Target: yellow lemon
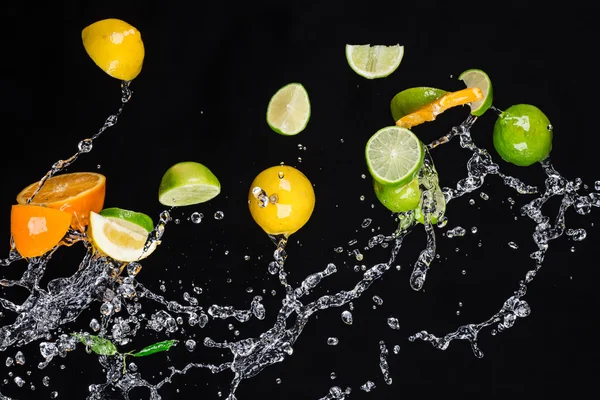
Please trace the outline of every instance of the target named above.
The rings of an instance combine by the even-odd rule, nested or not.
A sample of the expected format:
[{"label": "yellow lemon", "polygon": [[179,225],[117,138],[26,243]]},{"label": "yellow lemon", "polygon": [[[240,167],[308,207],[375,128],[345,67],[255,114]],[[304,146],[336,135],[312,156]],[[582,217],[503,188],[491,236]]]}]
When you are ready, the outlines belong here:
[{"label": "yellow lemon", "polygon": [[293,167],[281,165],[268,168],[257,175],[251,185],[248,197],[250,213],[257,224],[269,235],[281,235],[288,236],[297,231],[308,221],[313,211],[315,203],[315,195],[311,183],[303,173]]},{"label": "yellow lemon", "polygon": [[106,19],[96,22],[83,29],[82,34],[83,45],[87,53],[98,66],[105,72],[112,77],[122,80],[129,81],[134,79],[141,71],[145,52],[140,32],[133,26],[119,19]]}]

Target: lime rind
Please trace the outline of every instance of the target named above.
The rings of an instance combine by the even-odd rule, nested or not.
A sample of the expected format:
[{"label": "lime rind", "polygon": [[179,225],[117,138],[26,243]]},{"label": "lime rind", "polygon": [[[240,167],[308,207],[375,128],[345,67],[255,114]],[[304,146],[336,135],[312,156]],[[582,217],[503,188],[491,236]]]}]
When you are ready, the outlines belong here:
[{"label": "lime rind", "polygon": [[468,88],[478,87],[484,95],[483,99],[470,104],[471,110],[471,114],[478,117],[482,115],[491,107],[493,100],[493,87],[489,76],[483,71],[479,69],[470,69],[463,72],[459,75],[458,79],[463,81]]},{"label": "lime rind", "polygon": [[142,213],[114,207],[102,209],[99,214],[105,218],[114,219],[118,219],[130,222],[144,229],[145,231],[150,232],[154,229],[154,225],[153,221],[151,217],[147,215]]},{"label": "lime rind", "polygon": [[203,203],[211,200],[217,196],[220,192],[220,187],[204,184],[190,184],[176,187],[170,190],[165,191],[159,198],[160,203],[167,206],[188,206]]},{"label": "lime rind", "polygon": [[412,87],[404,90],[396,94],[392,99],[390,103],[390,107],[393,119],[397,121],[403,117],[420,109],[447,94],[448,92],[440,89],[429,87]]},{"label": "lime rind", "polygon": [[279,89],[271,98],[268,105],[266,117],[267,123],[272,130],[279,134],[286,136],[293,136],[303,131],[306,127],[310,119],[311,113],[311,105],[308,93],[302,84],[294,82],[286,85]]},{"label": "lime rind", "polygon": [[368,44],[362,45],[351,45],[347,44],[345,51],[348,64],[357,74],[367,79],[375,79],[387,77],[391,74],[399,67],[404,55],[404,47],[397,44],[389,46],[381,45],[372,45]]},{"label": "lime rind", "polygon": [[413,132],[407,129],[396,126],[392,126],[379,129],[369,140],[365,148],[365,155],[368,169],[373,179],[384,185],[401,185],[406,184],[413,180],[423,163],[424,155],[424,149],[422,143]]}]

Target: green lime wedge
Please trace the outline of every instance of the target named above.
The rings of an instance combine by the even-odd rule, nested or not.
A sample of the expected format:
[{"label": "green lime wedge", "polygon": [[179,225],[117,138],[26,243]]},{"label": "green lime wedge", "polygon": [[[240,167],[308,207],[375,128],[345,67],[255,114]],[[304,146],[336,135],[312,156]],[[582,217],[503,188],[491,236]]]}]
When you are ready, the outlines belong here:
[{"label": "green lime wedge", "polygon": [[295,135],[304,130],[308,123],[311,113],[311,107],[307,91],[300,83],[290,83],[277,91],[272,97],[268,105],[266,118],[269,126],[276,132],[282,135],[289,136]]},{"label": "green lime wedge", "polygon": [[397,69],[401,62],[404,54],[404,47],[398,44],[390,46],[378,45],[352,45],[346,44],[346,56],[349,66],[359,75],[368,79],[373,79],[387,77]]},{"label": "green lime wedge", "polygon": [[214,198],[220,193],[221,189],[220,183],[214,174],[205,166],[199,163],[190,161],[175,164],[166,171],[161,180],[159,188],[159,202],[164,205],[169,206],[184,206],[197,204],[206,202]]},{"label": "green lime wedge", "polygon": [[470,69],[463,72],[459,75],[459,80],[462,80],[468,88],[478,87],[484,95],[484,99],[469,104],[471,109],[471,114],[475,116],[482,116],[492,104],[493,98],[493,90],[491,81],[488,75],[484,71],[477,69]]},{"label": "green lime wedge", "polygon": [[365,153],[368,170],[374,179],[378,182],[384,185],[403,185],[408,183],[413,180],[423,163],[424,155],[424,149],[420,140],[410,130],[396,126],[389,126],[381,129],[372,136],[366,144]]},{"label": "green lime wedge", "polygon": [[396,94],[391,101],[390,105],[392,116],[396,122],[397,121],[406,115],[411,113],[433,102],[448,93],[446,91],[439,89],[428,87],[414,87],[402,91]]},{"label": "green lime wedge", "polygon": [[142,228],[148,232],[151,232],[154,228],[154,224],[151,217],[143,213],[128,210],[114,207],[112,208],[107,208],[102,210],[99,214],[104,217],[110,220],[121,220],[116,222],[120,224],[120,221],[126,221],[134,224]]},{"label": "green lime wedge", "polygon": [[411,182],[405,185],[389,185],[385,186],[374,180],[373,183],[376,196],[381,203],[389,210],[395,213],[400,212],[405,212],[416,209],[419,206],[421,194],[418,177],[415,177]]},{"label": "green lime wedge", "polygon": [[[446,207],[446,203],[444,195],[439,185],[437,183],[434,193],[433,202],[431,210],[433,210],[430,217],[430,222],[433,224],[437,224],[440,219],[442,218],[445,213]],[[415,209],[415,219],[422,224],[426,223],[425,222],[424,214],[422,210],[421,205]]]}]

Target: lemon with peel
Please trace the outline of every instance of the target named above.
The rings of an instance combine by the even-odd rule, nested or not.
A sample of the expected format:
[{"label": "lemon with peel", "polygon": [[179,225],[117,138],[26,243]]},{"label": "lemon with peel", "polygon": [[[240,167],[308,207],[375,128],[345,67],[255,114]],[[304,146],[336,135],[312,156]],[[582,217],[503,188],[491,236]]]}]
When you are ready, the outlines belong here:
[{"label": "lemon with peel", "polygon": [[311,183],[303,173],[290,166],[280,165],[268,168],[258,174],[251,184],[248,196],[249,210],[255,222],[268,234],[273,236],[282,235],[287,237],[300,229],[309,220],[315,206],[315,194]]},{"label": "lemon with peel", "polygon": [[87,53],[98,67],[112,77],[123,80],[128,81],[132,80],[141,72],[145,51],[140,32],[136,28],[124,21],[117,19],[105,19],[96,22],[83,29],[82,34],[82,39],[84,47]]}]

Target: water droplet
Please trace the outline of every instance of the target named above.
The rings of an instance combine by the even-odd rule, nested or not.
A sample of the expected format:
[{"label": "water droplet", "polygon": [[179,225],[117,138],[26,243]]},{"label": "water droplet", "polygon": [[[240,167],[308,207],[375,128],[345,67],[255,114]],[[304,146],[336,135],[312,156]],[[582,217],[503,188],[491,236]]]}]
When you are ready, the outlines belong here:
[{"label": "water droplet", "polygon": [[547,126],[547,130],[551,131],[552,129],[553,131],[553,126],[550,124]]},{"label": "water droplet", "polygon": [[375,302],[378,305],[382,305],[383,303],[383,299],[380,297],[375,295],[372,299],[374,303]]},{"label": "water droplet", "polygon": [[459,307],[462,307],[463,305],[462,301],[461,303],[460,301],[458,304]]},{"label": "water droplet", "polygon": [[507,200],[511,205],[514,205],[515,204],[515,200],[510,197],[508,197]]},{"label": "water droplet", "polygon": [[13,365],[14,361],[11,357],[7,357],[5,364],[7,368],[8,367],[9,367]]},{"label": "water droplet", "polygon": [[595,181],[594,186],[594,187],[596,191],[600,191],[600,180],[597,181]]},{"label": "water droplet", "polygon": [[515,249],[515,250],[519,248],[519,247],[516,243],[511,241],[511,242],[508,243],[508,246],[513,249]]},{"label": "water droplet", "polygon": [[367,381],[366,383],[360,386],[360,389],[366,392],[370,392],[377,387],[376,386],[372,381]]},{"label": "water droplet", "polygon": [[97,169],[101,169],[101,165],[99,163],[97,166]]},{"label": "water droplet", "polygon": [[363,195],[362,195],[359,197],[360,201],[364,201],[365,200],[365,196]]},{"label": "water droplet", "polygon": [[366,179],[366,175],[365,174],[361,174],[361,178],[364,179]]},{"label": "water droplet", "polygon": [[138,366],[133,362],[130,362],[127,366],[128,370],[131,372],[136,372],[138,370]]},{"label": "water droplet", "polygon": [[338,338],[334,337],[329,337],[327,340],[327,344],[331,346],[335,346],[338,345],[339,341]]},{"label": "water droplet", "polygon": [[215,211],[214,218],[217,220],[222,220],[224,217],[224,213],[221,211],[217,211],[216,213]]},{"label": "water droplet", "polygon": [[387,319],[387,323],[390,328],[395,330],[399,330],[400,329],[400,325],[397,318],[393,317],[388,317]]},{"label": "water droplet", "polygon": [[142,265],[137,262],[130,262],[127,266],[127,272],[128,276],[133,277],[134,277],[141,271]]},{"label": "water droplet", "polygon": [[333,250],[337,253],[341,253],[343,252],[343,248],[342,247],[338,247]]},{"label": "water droplet", "polygon": [[276,382],[277,384],[281,384],[282,381],[281,378],[276,378]]},{"label": "water droplet", "polygon": [[93,144],[92,139],[88,139],[85,139],[79,142],[78,146],[79,152],[84,153],[88,153],[92,150],[93,146]]},{"label": "water droplet", "polygon": [[302,162],[302,157],[298,157],[298,162]]},{"label": "water droplet", "polygon": [[25,358],[24,354],[20,351],[18,351],[15,356],[15,362],[19,365],[24,365],[25,363]]},{"label": "water droplet", "polygon": [[393,352],[394,354],[398,354],[399,353],[401,348],[400,347],[399,345],[395,345],[393,348]]},{"label": "water droplet", "polygon": [[361,226],[363,228],[367,228],[372,223],[372,219],[368,218],[366,218],[362,221]]},{"label": "water droplet", "polygon": [[475,204],[475,200],[473,199],[469,199],[469,203],[470,205],[474,205]]},{"label": "water droplet", "polygon": [[44,376],[42,380],[43,385],[47,387],[50,385],[50,378],[48,376]]},{"label": "water droplet", "polygon": [[197,287],[197,286],[193,288],[193,291],[197,294],[202,294],[203,290],[201,287]]},{"label": "water droplet", "polygon": [[353,321],[353,316],[351,312],[346,310],[342,312],[341,317],[343,322],[348,325],[352,325]]},{"label": "water droplet", "polygon": [[478,228],[474,226],[474,227],[471,228],[471,232],[474,234],[476,234],[478,230]]},{"label": "water droplet", "polygon": [[570,250],[571,252],[575,252],[576,250],[576,249],[573,245]]},{"label": "water droplet", "polygon": [[481,191],[480,196],[483,200],[488,200],[489,198],[489,197],[486,193],[482,192]]},{"label": "water droplet", "polygon": [[53,391],[52,393],[51,391],[50,397],[51,399],[55,399],[58,398],[59,395],[57,391]]},{"label": "water droplet", "polygon": [[461,315],[460,314],[460,310],[457,310],[456,313],[457,316]]},{"label": "water droplet", "polygon": [[191,352],[195,350],[196,346],[196,341],[190,339],[186,341],[185,344],[186,349]]},{"label": "water droplet", "polygon": [[336,376],[335,372],[331,372],[330,377],[331,380],[335,380],[337,376]]},{"label": "water droplet", "polygon": [[190,216],[190,220],[195,224],[200,224],[203,218],[204,217],[202,213],[197,212],[193,212]]},{"label": "water droplet", "polygon": [[462,270],[461,273],[462,275],[466,275],[467,271],[466,270]]},{"label": "water droplet", "polygon": [[19,387],[21,387],[25,384],[25,380],[18,376],[17,375],[14,379],[15,384]]}]

